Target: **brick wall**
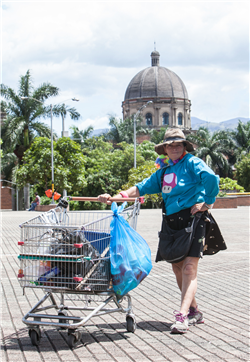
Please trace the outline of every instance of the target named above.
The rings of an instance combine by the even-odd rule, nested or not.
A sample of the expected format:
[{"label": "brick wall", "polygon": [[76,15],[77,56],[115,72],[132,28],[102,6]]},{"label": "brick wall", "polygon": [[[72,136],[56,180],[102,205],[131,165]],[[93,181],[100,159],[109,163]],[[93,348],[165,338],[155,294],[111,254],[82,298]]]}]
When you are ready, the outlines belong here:
[{"label": "brick wall", "polygon": [[216,198],[216,200],[214,204],[214,208],[218,209],[225,208],[236,208],[239,206],[250,206],[250,195],[235,195],[237,196],[220,197]]},{"label": "brick wall", "polygon": [[150,140],[150,135],[144,134],[139,134],[136,136],[136,140],[138,144],[140,144],[145,140]]},{"label": "brick wall", "polygon": [[[1,209],[12,209],[12,202],[11,189],[9,188],[2,188],[1,186]],[[2,182],[1,185],[2,187]]]},{"label": "brick wall", "polygon": [[[55,209],[57,206],[57,204],[53,205],[49,204],[51,205],[37,205],[35,209],[35,211],[44,212],[46,212],[52,209]],[[68,204],[67,211],[69,211],[69,206]]]},{"label": "brick wall", "polygon": [[243,196],[238,195],[237,198],[237,202],[238,206],[250,206],[250,195],[241,195]]}]

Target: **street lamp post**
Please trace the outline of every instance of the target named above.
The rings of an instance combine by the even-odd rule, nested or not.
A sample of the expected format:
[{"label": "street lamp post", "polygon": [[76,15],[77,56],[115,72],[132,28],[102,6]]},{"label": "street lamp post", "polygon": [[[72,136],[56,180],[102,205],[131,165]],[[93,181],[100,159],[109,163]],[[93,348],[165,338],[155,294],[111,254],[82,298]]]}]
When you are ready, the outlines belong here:
[{"label": "street lamp post", "polygon": [[[65,124],[64,119],[64,115],[62,112],[62,137],[68,137],[68,132],[65,132]],[[78,102],[80,100],[79,99],[75,98],[75,97],[70,100]]]},{"label": "street lamp post", "polygon": [[54,165],[53,158],[54,160],[53,153],[53,117],[52,110],[53,106],[51,103],[50,107],[51,121],[51,169],[52,185],[52,204],[56,203],[54,201]]},{"label": "street lamp post", "polygon": [[142,110],[147,107],[148,104],[152,104],[153,102],[151,101],[149,101],[141,107],[139,109],[134,116],[134,168],[136,168],[136,123],[137,119],[139,116]]},{"label": "street lamp post", "polygon": [[[53,106],[54,105],[50,104],[50,108],[51,124],[51,170],[52,186],[51,191],[52,189],[52,204],[55,204],[54,197],[54,166],[53,143]],[[32,99],[42,104],[43,104],[43,102],[32,97],[19,97],[23,100],[28,99]],[[79,100],[75,98],[71,98],[72,101],[79,101]],[[66,100],[59,103],[59,104],[69,100],[69,99]]]}]

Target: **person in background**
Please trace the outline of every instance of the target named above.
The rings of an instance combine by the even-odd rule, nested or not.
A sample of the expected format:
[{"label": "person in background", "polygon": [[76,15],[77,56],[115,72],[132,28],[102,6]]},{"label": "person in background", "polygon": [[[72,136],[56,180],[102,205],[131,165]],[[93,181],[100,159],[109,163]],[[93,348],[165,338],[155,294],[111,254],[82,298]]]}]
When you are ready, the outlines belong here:
[{"label": "person in background", "polygon": [[[127,190],[114,197],[123,198],[141,196],[148,194],[162,193],[163,203],[162,233],[167,226],[174,230],[183,230],[191,224],[195,214],[199,212],[202,216],[196,228],[188,255],[184,260],[172,264],[172,269],[176,277],[177,284],[181,292],[181,299],[179,311],[174,311],[175,317],[175,321],[171,327],[171,333],[182,334],[187,332],[190,325],[204,323],[203,314],[198,308],[195,296],[197,289],[197,273],[199,260],[205,255],[212,255],[216,253],[220,250],[226,249],[226,245],[221,234],[218,226],[214,219],[207,210],[212,208],[219,190],[219,177],[206,165],[204,161],[187,152],[194,152],[194,147],[185,137],[184,133],[179,129],[168,129],[165,134],[163,142],[155,146],[155,150],[161,157],[168,156],[168,162],[164,167],[159,169],[149,177]],[[99,201],[110,204],[109,198],[112,197],[108,194],[98,195]],[[164,260],[158,247],[156,258],[156,262]]]},{"label": "person in background", "polygon": [[35,193],[35,198],[33,202],[32,201],[31,206],[28,210],[27,208],[27,211],[35,211],[36,206],[39,205],[40,205],[40,197],[36,191]]}]

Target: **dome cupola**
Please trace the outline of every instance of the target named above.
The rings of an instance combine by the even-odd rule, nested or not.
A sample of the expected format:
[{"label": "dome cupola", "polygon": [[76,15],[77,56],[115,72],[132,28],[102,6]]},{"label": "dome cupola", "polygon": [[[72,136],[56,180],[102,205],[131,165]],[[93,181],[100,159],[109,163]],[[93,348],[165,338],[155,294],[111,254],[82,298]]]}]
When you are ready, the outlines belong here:
[{"label": "dome cupola", "polygon": [[155,50],[155,52],[154,50],[151,54],[151,65],[154,66],[159,66],[159,60],[160,56],[159,52]]},{"label": "dome cupola", "polygon": [[184,83],[178,75],[167,68],[160,66],[160,53],[155,50],[151,54],[151,66],[142,70],[135,75],[130,82],[126,90],[124,100],[122,104],[123,110],[123,117],[126,118],[137,112],[138,109],[149,101],[154,102],[143,109],[143,114],[145,114],[143,124],[158,128],[163,125],[177,126],[184,128],[191,128],[190,111],[191,102],[188,98],[187,90]]}]

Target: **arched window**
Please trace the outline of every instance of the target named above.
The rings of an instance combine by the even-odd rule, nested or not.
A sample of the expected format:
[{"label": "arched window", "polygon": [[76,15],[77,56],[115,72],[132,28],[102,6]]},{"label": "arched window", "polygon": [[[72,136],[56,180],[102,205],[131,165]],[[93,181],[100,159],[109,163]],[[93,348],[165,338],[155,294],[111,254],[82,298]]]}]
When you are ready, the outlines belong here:
[{"label": "arched window", "polygon": [[146,125],[150,125],[148,126],[152,125],[152,114],[151,113],[147,113],[145,117],[146,119]]},{"label": "arched window", "polygon": [[169,125],[169,114],[166,112],[164,112],[162,116],[162,124],[165,125]]},{"label": "arched window", "polygon": [[179,113],[178,116],[178,125],[182,125],[183,121],[183,117],[182,113]]}]

